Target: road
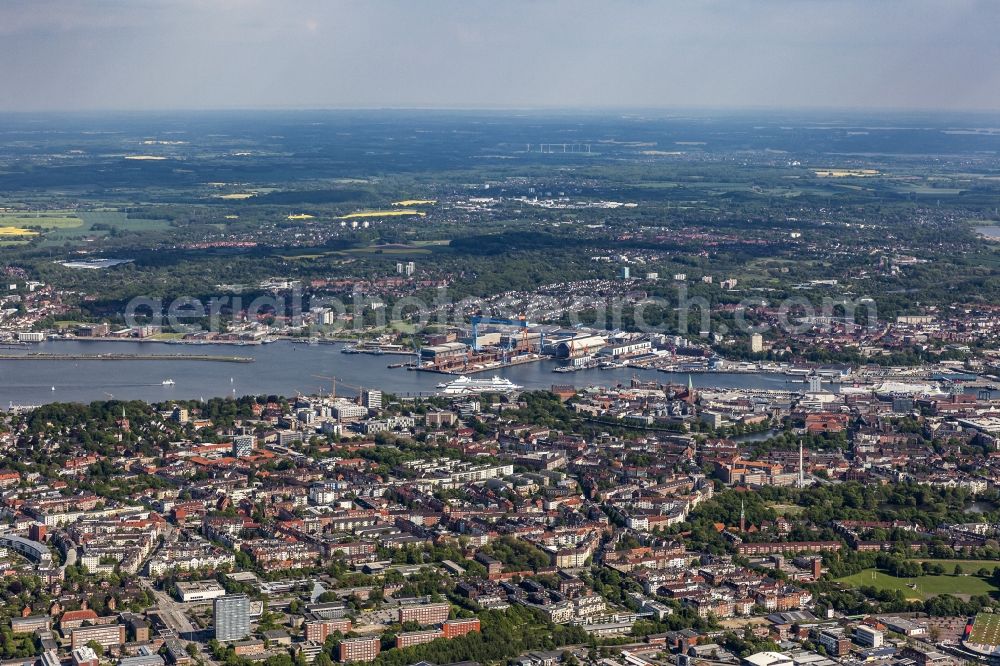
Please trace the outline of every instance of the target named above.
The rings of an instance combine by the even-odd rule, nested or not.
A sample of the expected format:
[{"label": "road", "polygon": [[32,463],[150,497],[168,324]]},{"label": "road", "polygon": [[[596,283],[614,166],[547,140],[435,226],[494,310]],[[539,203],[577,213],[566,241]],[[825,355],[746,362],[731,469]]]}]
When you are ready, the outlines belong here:
[{"label": "road", "polygon": [[156,589],[148,578],[139,576],[138,580],[141,586],[150,591],[155,598],[159,616],[166,625],[176,636],[178,641],[186,647],[190,644],[195,644],[199,649],[199,657],[206,666],[221,666],[218,662],[214,661],[205,646],[195,641],[189,640],[183,637],[191,634],[197,630],[187,617],[185,604],[176,601],[165,592]]},{"label": "road", "polygon": [[187,618],[184,605],[171,598],[166,592],[156,589],[148,578],[140,577],[139,581],[142,586],[151,592],[156,600],[156,604],[160,615],[169,628],[173,630],[179,637],[194,632],[196,629]]}]

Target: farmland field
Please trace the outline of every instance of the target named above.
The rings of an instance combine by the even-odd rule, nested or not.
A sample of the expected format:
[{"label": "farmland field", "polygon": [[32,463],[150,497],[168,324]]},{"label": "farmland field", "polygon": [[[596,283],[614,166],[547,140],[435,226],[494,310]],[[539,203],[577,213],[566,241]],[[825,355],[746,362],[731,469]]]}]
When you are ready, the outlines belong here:
[{"label": "farmland field", "polygon": [[424,217],[427,214],[421,211],[409,209],[401,209],[399,210],[373,211],[352,213],[340,217],[339,219],[374,218],[377,217],[395,217],[413,215]]},{"label": "farmland field", "polygon": [[38,232],[14,226],[0,226],[0,237],[26,237],[36,235]]},{"label": "farmland field", "polygon": [[84,223],[74,212],[52,211],[41,211],[37,213],[8,213],[0,214],[0,227],[32,227],[44,229],[57,229],[79,227]]},{"label": "farmland field", "polygon": [[[44,234],[43,244],[60,244],[68,240],[75,240],[86,237],[106,235],[112,228],[131,231],[156,231],[166,229],[170,226],[165,220],[146,219],[129,219],[125,212],[111,210],[81,212],[73,218],[75,225],[49,226]],[[65,220],[70,218],[56,218]]]}]

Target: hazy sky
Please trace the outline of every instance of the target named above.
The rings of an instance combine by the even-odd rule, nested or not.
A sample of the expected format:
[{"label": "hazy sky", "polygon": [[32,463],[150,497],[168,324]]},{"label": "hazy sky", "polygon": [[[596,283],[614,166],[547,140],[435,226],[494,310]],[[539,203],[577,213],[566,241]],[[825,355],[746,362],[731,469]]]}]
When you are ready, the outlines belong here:
[{"label": "hazy sky", "polygon": [[0,0],[0,110],[410,106],[433,107],[856,107],[1000,109],[1000,0],[71,0]]}]

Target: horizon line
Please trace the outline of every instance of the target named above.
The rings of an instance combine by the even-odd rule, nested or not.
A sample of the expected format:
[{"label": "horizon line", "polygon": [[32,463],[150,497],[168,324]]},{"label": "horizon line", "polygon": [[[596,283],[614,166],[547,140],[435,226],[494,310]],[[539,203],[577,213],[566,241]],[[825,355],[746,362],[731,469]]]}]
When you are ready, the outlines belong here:
[{"label": "horizon line", "polygon": [[563,105],[455,105],[451,106],[427,105],[347,105],[245,106],[180,107],[116,107],[75,109],[67,108],[35,108],[17,109],[0,107],[0,115],[46,114],[71,115],[108,114],[258,112],[342,112],[385,111],[438,112],[574,113],[608,114],[613,113],[745,113],[749,112],[768,113],[826,113],[923,114],[1000,115],[1000,108],[973,107],[953,108],[928,107],[852,106],[791,105],[787,106],[755,105],[737,106],[689,105],[620,106],[616,105],[589,105],[585,106]]}]

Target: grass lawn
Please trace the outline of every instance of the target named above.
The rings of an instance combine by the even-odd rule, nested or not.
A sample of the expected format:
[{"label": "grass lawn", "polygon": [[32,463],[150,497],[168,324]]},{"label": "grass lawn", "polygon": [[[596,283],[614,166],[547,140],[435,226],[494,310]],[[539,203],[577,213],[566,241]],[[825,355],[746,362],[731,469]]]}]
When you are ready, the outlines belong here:
[{"label": "grass lawn", "polygon": [[[952,575],[932,576],[923,576],[912,578],[898,578],[874,569],[867,569],[856,574],[839,579],[836,581],[852,587],[872,586],[878,589],[900,591],[909,599],[923,600],[940,594],[969,595],[982,595],[999,591],[996,587],[985,579],[970,575],[956,576]],[[908,587],[910,583],[915,584],[915,588]]]},{"label": "grass lawn", "polygon": [[389,323],[392,329],[401,333],[406,333],[413,334],[416,330],[416,325],[407,321],[395,320]]},{"label": "grass lawn", "polygon": [[777,515],[786,517],[798,515],[806,509],[797,505],[776,503],[769,506]]},{"label": "grass lawn", "polygon": [[153,335],[148,338],[154,340],[177,340],[183,338],[185,334],[181,333],[162,332]]},{"label": "grass lawn", "polygon": [[992,572],[994,568],[1000,566],[1000,561],[994,560],[978,560],[956,559],[935,559],[913,558],[919,562],[927,562],[933,564],[937,564],[945,567],[947,573],[951,573],[956,564],[960,565],[963,569],[965,573],[974,573],[984,567]]}]

